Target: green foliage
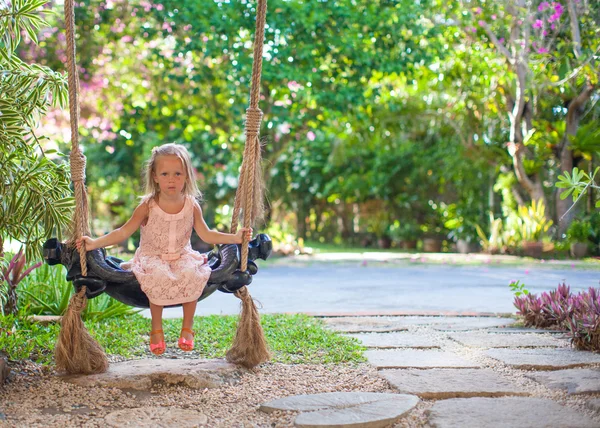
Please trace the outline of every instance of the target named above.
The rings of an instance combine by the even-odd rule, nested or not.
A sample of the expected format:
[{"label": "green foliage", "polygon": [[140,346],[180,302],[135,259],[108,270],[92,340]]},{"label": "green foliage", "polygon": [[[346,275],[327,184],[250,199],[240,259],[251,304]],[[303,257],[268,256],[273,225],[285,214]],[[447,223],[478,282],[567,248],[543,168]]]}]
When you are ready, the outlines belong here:
[{"label": "green foliage", "polygon": [[592,231],[590,222],[585,220],[574,220],[571,224],[567,230],[567,239],[572,243],[587,243]]},{"label": "green foliage", "polygon": [[[66,280],[66,269],[62,266],[50,266],[44,264],[23,281],[16,290],[21,295],[20,312],[25,315],[62,315],[68,306],[73,290],[72,283]],[[90,300],[82,314],[82,319],[94,322],[99,322],[111,318],[117,318],[136,313],[141,311],[124,304],[112,298],[106,294],[102,294]]]},{"label": "green foliage", "polygon": [[509,287],[515,296],[516,297],[518,297],[522,295],[528,295],[530,291],[526,288],[525,284],[520,282],[520,280],[513,280],[509,283]]},{"label": "green foliage", "polygon": [[0,152],[0,238],[0,242],[8,238],[22,242],[26,247],[27,259],[32,260],[41,255],[39,243],[54,234],[60,235],[70,221],[70,211],[74,203],[70,196],[68,171],[65,165],[57,165],[46,156],[56,154],[50,151],[44,152],[42,144],[44,137],[36,134],[36,128],[50,106],[64,107],[67,101],[65,76],[46,67],[35,64],[27,64],[16,56],[16,50],[21,40],[21,34],[26,32],[33,41],[37,40],[35,33],[47,23],[39,16],[46,11],[38,10],[48,2],[37,0],[21,0],[0,4],[0,70]]},{"label": "green foliage", "polygon": [[[269,345],[273,352],[273,361],[287,363],[310,364],[360,362],[364,361],[362,354],[363,349],[356,340],[339,335],[326,329],[320,320],[303,315],[263,315],[261,319]],[[31,359],[46,364],[52,364],[54,344],[58,336],[59,327],[56,323],[45,326],[33,323],[22,317],[7,316],[0,318],[0,349],[4,349],[10,359]],[[127,358],[144,356],[149,354],[147,347],[150,320],[137,315],[106,319],[101,322],[86,321],[85,323],[92,336],[96,338],[108,354]],[[203,358],[223,358],[233,339],[237,317],[231,316],[195,317],[196,343],[196,352]],[[176,347],[182,320],[172,319],[164,319],[164,326],[168,347]]]}]

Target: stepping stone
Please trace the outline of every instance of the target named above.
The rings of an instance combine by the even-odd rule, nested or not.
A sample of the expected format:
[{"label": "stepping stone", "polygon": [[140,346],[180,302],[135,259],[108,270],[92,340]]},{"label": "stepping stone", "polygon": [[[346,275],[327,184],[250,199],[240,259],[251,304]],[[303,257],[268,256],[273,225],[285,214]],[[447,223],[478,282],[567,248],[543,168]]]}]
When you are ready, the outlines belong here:
[{"label": "stepping stone", "polygon": [[569,395],[578,394],[600,393],[600,369],[568,369],[542,373],[527,374],[526,377],[533,379],[552,389],[565,390]]},{"label": "stepping stone", "polygon": [[410,369],[406,370],[383,370],[379,373],[402,393],[415,394],[424,399],[437,399],[478,397],[495,397],[511,395],[523,396],[529,395],[527,391],[500,376],[496,372],[486,369],[433,369],[427,370]]},{"label": "stepping stone", "polygon": [[123,389],[150,390],[155,384],[181,385],[194,389],[215,388],[225,385],[236,384],[243,372],[241,368],[222,360],[178,359],[140,359],[111,364],[107,373],[91,375],[70,375],[62,376],[63,380],[77,385],[89,387],[95,386],[112,387]]},{"label": "stepping stone", "polygon": [[556,349],[546,349],[541,348],[537,349],[491,349],[483,352],[488,356],[504,363],[514,368],[523,369],[548,370],[553,370],[569,368],[582,367],[591,364],[596,364],[600,363],[600,354],[596,354],[591,352],[560,348]]},{"label": "stepping stone", "polygon": [[382,349],[393,348],[440,348],[430,337],[420,334],[416,334],[405,332],[393,332],[389,333],[374,333],[352,334],[346,336],[355,338],[362,342],[363,345],[369,348],[378,348]]},{"label": "stepping stone", "polygon": [[478,368],[479,365],[450,352],[435,350],[424,350],[401,349],[397,350],[374,350],[366,351],[365,355],[370,363],[378,369],[409,368]]},{"label": "stepping stone", "polygon": [[436,402],[431,409],[427,410],[429,425],[433,428],[480,428],[484,427],[509,428],[598,428],[598,422],[586,416],[582,412],[545,399],[518,397],[492,398],[451,399]]},{"label": "stepping stone", "polygon": [[323,320],[328,327],[339,332],[355,333],[366,332],[382,332],[403,331],[407,330],[407,324],[401,324],[401,320],[405,317],[335,317],[333,318],[324,318]]},{"label": "stepping stone", "polygon": [[457,331],[478,330],[509,325],[515,323],[516,320],[509,318],[483,317],[448,317],[445,322],[437,323],[431,326],[434,330],[443,331]]},{"label": "stepping stone", "polygon": [[444,331],[449,330],[464,330],[481,329],[500,326],[509,325],[516,321],[509,318],[485,317],[460,317],[428,316],[404,316],[376,317],[368,316],[366,317],[339,317],[323,318],[323,320],[328,327],[337,331],[351,333],[404,331],[411,326],[431,326],[432,328]]},{"label": "stepping stone", "polygon": [[502,333],[506,334],[521,333],[544,333],[560,335],[568,332],[565,330],[561,330],[539,329],[527,327],[498,327],[489,329],[489,332],[494,333]]},{"label": "stepping stone", "polygon": [[412,410],[419,403],[419,398],[413,395],[355,392],[338,392],[309,395],[292,396],[272,401],[261,405],[259,410],[268,413],[276,411],[297,411],[302,412],[295,418],[295,426],[304,427],[351,427],[372,428],[389,426]]},{"label": "stepping stone", "polygon": [[589,400],[586,402],[586,406],[592,410],[596,412],[600,413],[600,398],[596,398],[596,399]]},{"label": "stepping stone", "polygon": [[179,409],[170,407],[144,407],[142,408],[125,409],[111,412],[104,418],[107,425],[114,427],[132,426],[139,427],[171,427],[175,426],[180,427],[196,427],[207,424],[208,420],[207,416],[196,411],[192,410]]},{"label": "stepping stone", "polygon": [[525,347],[529,348],[536,347],[564,347],[570,344],[568,341],[558,339],[549,335],[533,334],[499,334],[480,332],[471,332],[467,333],[456,333],[450,334],[447,336],[465,346],[477,348],[512,348]]}]

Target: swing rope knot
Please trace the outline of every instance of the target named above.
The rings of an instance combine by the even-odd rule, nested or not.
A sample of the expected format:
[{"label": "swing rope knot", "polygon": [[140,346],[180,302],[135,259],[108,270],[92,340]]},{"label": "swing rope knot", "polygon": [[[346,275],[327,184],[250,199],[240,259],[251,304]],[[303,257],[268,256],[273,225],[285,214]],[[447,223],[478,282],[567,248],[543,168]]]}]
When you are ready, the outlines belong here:
[{"label": "swing rope knot", "polygon": [[84,181],[86,176],[86,156],[80,151],[72,151],[70,155],[71,173],[71,178],[73,182]]},{"label": "swing rope knot", "polygon": [[258,108],[247,108],[246,112],[245,131],[246,137],[258,136],[260,132],[260,128],[263,116],[263,112]]}]

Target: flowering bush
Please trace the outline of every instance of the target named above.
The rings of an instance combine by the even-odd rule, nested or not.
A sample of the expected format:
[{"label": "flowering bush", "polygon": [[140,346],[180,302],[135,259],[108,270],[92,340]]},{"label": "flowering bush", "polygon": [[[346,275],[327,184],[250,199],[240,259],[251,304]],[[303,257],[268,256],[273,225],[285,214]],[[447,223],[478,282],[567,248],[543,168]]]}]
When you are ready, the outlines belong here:
[{"label": "flowering bush", "polygon": [[542,328],[563,328],[569,331],[573,345],[578,349],[600,352],[600,290],[594,288],[581,292],[576,295],[571,294],[570,287],[563,283],[556,290],[541,293],[539,297],[533,294],[527,294],[516,296],[514,300],[514,305],[518,310],[517,314],[522,316],[526,326]]}]

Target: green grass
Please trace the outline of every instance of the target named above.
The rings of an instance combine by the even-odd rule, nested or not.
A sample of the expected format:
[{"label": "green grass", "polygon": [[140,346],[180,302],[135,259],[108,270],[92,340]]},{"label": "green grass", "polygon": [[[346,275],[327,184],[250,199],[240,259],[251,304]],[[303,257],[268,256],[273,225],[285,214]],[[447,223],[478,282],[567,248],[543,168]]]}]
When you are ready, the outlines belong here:
[{"label": "green grass", "polygon": [[354,253],[375,252],[398,253],[416,253],[418,250],[406,250],[399,248],[384,249],[375,247],[363,247],[356,245],[340,244],[340,245],[329,243],[323,243],[315,241],[306,241],[304,246],[312,248],[316,253]]},{"label": "green grass", "polygon": [[[277,315],[262,315],[262,324],[270,347],[273,352],[272,361],[286,363],[307,363],[314,364],[359,362],[364,361],[363,349],[357,340],[341,336],[326,329],[321,321],[305,315]],[[59,331],[59,326],[55,324],[45,326],[12,316],[0,317],[0,349],[12,360],[30,359],[43,364],[53,364],[53,350]],[[137,314],[124,317],[112,318],[99,322],[86,321],[86,325],[91,334],[98,340],[108,354],[131,358],[150,356],[147,344],[151,321]],[[223,358],[233,339],[238,316],[208,316],[195,318],[194,327],[196,334],[195,356],[202,358]],[[163,324],[168,347],[176,347],[181,325],[181,319],[165,319]]]}]

